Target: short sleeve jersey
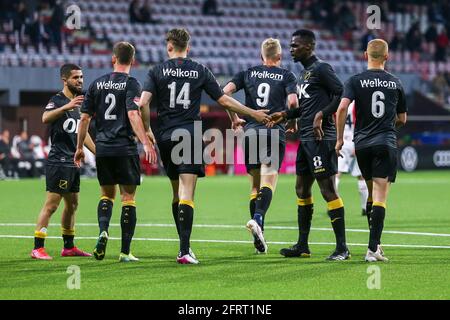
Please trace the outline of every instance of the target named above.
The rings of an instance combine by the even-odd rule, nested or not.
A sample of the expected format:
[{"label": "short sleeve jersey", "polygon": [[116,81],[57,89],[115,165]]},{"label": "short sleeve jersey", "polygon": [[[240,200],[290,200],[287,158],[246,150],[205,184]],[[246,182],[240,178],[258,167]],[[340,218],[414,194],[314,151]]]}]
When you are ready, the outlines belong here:
[{"label": "short sleeve jersey", "polygon": [[194,121],[201,120],[200,113],[200,106],[202,91],[204,90],[213,100],[217,100],[223,95],[223,91],[211,71],[203,65],[197,62],[187,58],[174,58],[166,61],[153,67],[148,74],[143,90],[152,93],[152,106],[157,108],[157,124],[156,135],[157,139],[163,141],[171,139],[172,132],[178,128],[182,128],[192,131],[194,126]]},{"label": "short sleeve jersey", "polygon": [[396,114],[407,112],[406,100],[403,87],[399,79],[390,73],[380,69],[369,69],[348,79],[345,85],[344,93],[343,97],[355,101],[356,115],[355,131],[354,135],[355,149],[361,149],[369,146],[378,145],[386,145],[396,149],[397,141],[395,124]]},{"label": "short sleeve jersey", "polygon": [[136,141],[132,127],[128,117],[128,111],[140,109],[138,105],[141,93],[141,86],[136,79],[125,73],[115,72],[104,75],[96,80],[90,85],[80,112],[86,113],[94,117],[94,121],[96,134],[95,140],[97,157],[106,156],[121,156],[134,155],[138,154]]},{"label": "short sleeve jersey", "polygon": [[[301,114],[300,119],[300,139],[303,141],[314,141],[313,123],[315,115],[329,104],[334,96],[341,96],[343,90],[343,86],[332,67],[327,63],[313,56],[311,56],[305,65],[298,78],[298,86],[299,106]],[[323,140],[336,140],[336,131],[333,116],[332,115],[322,120],[322,127],[324,134]]]},{"label": "short sleeve jersey", "polygon": [[[64,115],[49,124],[49,129],[51,148],[48,156],[47,163],[50,165],[54,165],[66,167],[75,167],[74,161],[73,161],[77,143],[77,130],[80,117],[80,112],[78,107],[64,112]],[[62,107],[70,102],[69,98],[65,96],[63,92],[59,92],[51,98],[45,108],[45,111],[52,111]]]},{"label": "short sleeve jersey", "polygon": [[[266,66],[262,65],[250,68],[235,75],[230,82],[234,83],[236,87],[236,91],[243,89],[245,92],[245,102],[246,106],[255,110],[264,109],[268,109],[270,113],[285,111],[287,108],[286,102],[288,94],[297,94],[297,83],[295,75],[291,72],[285,69],[274,66]],[[257,122],[252,117],[245,117],[246,122],[245,129],[263,129],[267,130],[266,126]],[[284,130],[284,126],[280,124],[273,128]]]}]

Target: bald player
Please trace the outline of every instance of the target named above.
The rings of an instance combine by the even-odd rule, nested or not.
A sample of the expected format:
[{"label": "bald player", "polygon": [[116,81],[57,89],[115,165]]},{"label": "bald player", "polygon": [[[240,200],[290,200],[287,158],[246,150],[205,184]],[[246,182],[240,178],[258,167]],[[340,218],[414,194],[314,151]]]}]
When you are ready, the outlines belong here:
[{"label": "bald player", "polygon": [[369,262],[387,261],[381,246],[381,236],[384,224],[387,197],[390,184],[395,181],[397,168],[397,139],[396,135],[397,129],[406,123],[406,114],[407,110],[404,91],[400,80],[395,76],[384,70],[388,55],[388,45],[383,39],[374,39],[368,43],[367,51],[363,54],[368,61],[368,70],[353,76],[345,84],[344,93],[336,114],[337,141],[335,149],[338,156],[342,156],[341,151],[344,143],[343,136],[347,110],[351,102],[355,100],[356,114],[356,121],[354,139],[357,161],[368,187],[369,195],[366,208],[369,223],[370,235],[368,249],[365,260]]}]

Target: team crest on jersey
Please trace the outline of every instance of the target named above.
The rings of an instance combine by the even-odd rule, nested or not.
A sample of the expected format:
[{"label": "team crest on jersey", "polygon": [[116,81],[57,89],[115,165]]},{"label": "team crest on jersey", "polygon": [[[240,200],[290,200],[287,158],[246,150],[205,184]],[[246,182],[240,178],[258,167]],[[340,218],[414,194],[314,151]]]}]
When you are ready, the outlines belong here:
[{"label": "team crest on jersey", "polygon": [[303,77],[303,80],[307,81],[308,80],[309,80],[312,74],[312,72],[308,71],[306,72],[305,73]]}]

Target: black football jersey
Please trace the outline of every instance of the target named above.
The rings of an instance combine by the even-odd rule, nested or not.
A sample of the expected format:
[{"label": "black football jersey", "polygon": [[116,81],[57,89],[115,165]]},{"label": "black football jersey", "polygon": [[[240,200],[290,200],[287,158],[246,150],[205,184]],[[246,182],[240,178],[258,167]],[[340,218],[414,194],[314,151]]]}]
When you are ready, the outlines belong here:
[{"label": "black football jersey", "polygon": [[395,148],[397,147],[397,143],[395,123],[396,115],[407,111],[405,96],[401,82],[397,77],[381,69],[369,69],[348,79],[345,85],[344,93],[343,97],[347,98],[355,102],[356,114],[356,120],[354,138],[355,148],[359,149],[375,145],[386,145]]},{"label": "black football jersey", "polygon": [[[326,107],[330,103],[332,98],[336,95],[341,96],[343,89],[343,85],[330,65],[314,56],[311,56],[304,66],[304,70],[302,70],[298,78],[298,90],[300,118],[300,139],[303,141],[314,141],[313,123],[315,115]],[[336,140],[336,131],[333,116],[332,115],[322,120],[322,127],[324,134],[323,140]]]},{"label": "black football jersey", "polygon": [[[51,165],[55,165],[67,167],[76,167],[73,160],[77,144],[77,132],[80,116],[80,112],[79,108],[75,108],[65,112],[64,115],[49,124],[51,148],[48,156],[47,163]],[[49,102],[45,108],[45,111],[52,111],[69,103],[71,100],[65,96],[63,92],[59,92],[50,99]]]},{"label": "black football jersey", "polygon": [[214,76],[208,68],[197,62],[187,58],[174,58],[166,61],[153,67],[149,72],[143,90],[152,93],[152,106],[156,107],[157,113],[157,127],[155,131],[157,138],[162,141],[170,140],[173,130],[180,128],[184,128],[192,132],[194,125],[194,121],[201,120],[200,115],[200,108],[201,96],[203,89],[213,100],[217,100],[223,95],[223,91]]},{"label": "black football jersey", "polygon": [[121,156],[134,155],[138,154],[136,141],[133,130],[128,117],[128,111],[133,110],[138,110],[139,106],[135,103],[139,102],[141,91],[141,86],[137,80],[126,73],[112,72],[97,79],[91,84],[85,96],[85,99],[80,112],[86,113],[93,116],[94,120],[96,135],[95,139],[96,149],[96,156]]},{"label": "black football jersey", "polygon": [[[287,108],[286,102],[288,94],[296,94],[297,90],[297,84],[295,75],[291,72],[285,69],[274,66],[266,66],[262,65],[250,68],[235,75],[230,82],[234,83],[237,91],[244,89],[245,93],[245,103],[247,107],[257,110],[262,109],[268,109],[270,113],[285,111]],[[257,122],[252,117],[245,117],[246,122],[245,129],[255,128],[268,130],[266,126]],[[273,128],[284,130],[284,125],[278,125]]]}]

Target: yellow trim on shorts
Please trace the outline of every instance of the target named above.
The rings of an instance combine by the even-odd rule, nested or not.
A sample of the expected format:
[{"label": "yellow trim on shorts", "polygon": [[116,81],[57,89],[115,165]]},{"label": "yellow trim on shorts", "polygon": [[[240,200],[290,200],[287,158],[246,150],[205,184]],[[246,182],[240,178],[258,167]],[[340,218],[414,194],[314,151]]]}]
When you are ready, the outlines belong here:
[{"label": "yellow trim on shorts", "polygon": [[337,198],[339,199],[336,199],[327,203],[328,211],[335,210],[344,207],[344,204],[341,198]]},{"label": "yellow trim on shorts", "polygon": [[301,199],[303,198],[298,198],[297,201],[297,205],[299,206],[303,206],[312,205],[313,203],[313,197],[308,197],[310,198]]},{"label": "yellow trim on shorts", "polygon": [[179,205],[187,205],[193,208],[194,210],[194,202],[190,200],[180,200],[179,203]]}]

